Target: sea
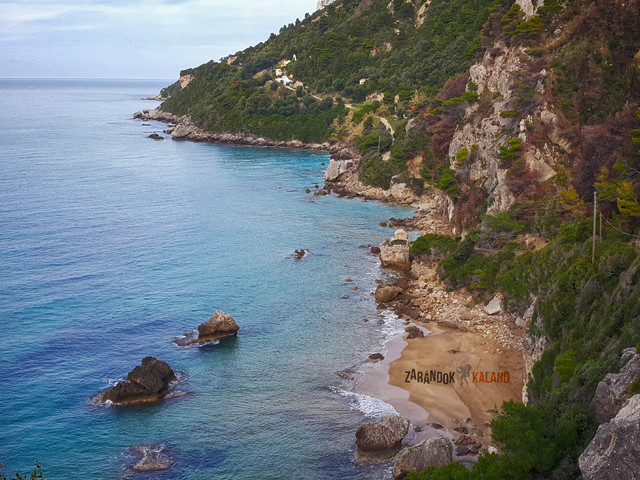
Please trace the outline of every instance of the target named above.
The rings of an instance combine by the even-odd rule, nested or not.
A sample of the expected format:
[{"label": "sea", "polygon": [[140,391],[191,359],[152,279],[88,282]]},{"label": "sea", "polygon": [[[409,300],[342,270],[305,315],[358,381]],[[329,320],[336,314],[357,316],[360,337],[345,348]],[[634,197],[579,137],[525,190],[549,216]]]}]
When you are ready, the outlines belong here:
[{"label": "sea", "polygon": [[[164,124],[131,119],[133,112],[159,104],[143,98],[156,95],[170,80],[93,80],[2,79],[0,85],[0,459],[6,475],[30,472],[37,458],[47,479],[378,479],[388,477],[388,465],[360,460],[355,453],[355,431],[360,424],[393,412],[393,407],[375,398],[353,393],[353,386],[369,354],[384,350],[385,341],[400,328],[396,318],[377,309],[372,293],[384,274],[366,245],[379,243],[394,233],[379,221],[412,215],[409,209],[356,199],[307,194],[322,185],[327,153],[276,148],[258,148],[175,141],[163,133]],[[148,355],[169,363],[182,379],[174,398],[157,405],[125,408],[92,404],[91,397],[121,380]],[[217,309],[231,314],[240,326],[239,336],[201,346],[177,347],[172,341],[207,320]],[[166,451],[175,464],[168,471],[140,474],[131,470],[135,450],[144,443]],[[309,250],[303,259],[294,258],[296,249]],[[162,141],[146,138],[154,132],[166,138]]]}]

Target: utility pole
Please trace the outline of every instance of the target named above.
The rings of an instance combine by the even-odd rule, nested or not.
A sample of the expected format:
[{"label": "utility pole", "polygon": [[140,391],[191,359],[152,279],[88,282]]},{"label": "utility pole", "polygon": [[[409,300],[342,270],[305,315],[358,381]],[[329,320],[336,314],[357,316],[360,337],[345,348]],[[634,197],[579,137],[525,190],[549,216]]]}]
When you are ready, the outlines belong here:
[{"label": "utility pole", "polygon": [[592,264],[595,260],[596,237],[596,226],[597,204],[597,191],[594,191],[593,210],[593,234],[592,239],[593,237],[592,244]]},{"label": "utility pole", "polygon": [[599,240],[602,241],[602,216],[603,218],[601,211],[599,214],[599,225],[600,223],[599,232],[600,232],[599,236]]}]

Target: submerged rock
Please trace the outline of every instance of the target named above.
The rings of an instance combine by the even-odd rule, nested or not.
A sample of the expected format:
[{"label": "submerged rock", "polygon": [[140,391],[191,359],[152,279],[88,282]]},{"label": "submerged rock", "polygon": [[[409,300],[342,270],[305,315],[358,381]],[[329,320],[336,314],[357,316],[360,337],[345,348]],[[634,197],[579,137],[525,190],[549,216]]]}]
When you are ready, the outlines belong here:
[{"label": "submerged rock", "polygon": [[628,401],[611,421],[600,425],[595,436],[580,457],[578,461],[584,480],[636,480],[640,471],[640,394],[636,394]]},{"label": "submerged rock", "polygon": [[164,140],[164,137],[156,133],[151,133],[153,134],[148,135],[147,139],[148,138],[156,140]]},{"label": "submerged rock", "polygon": [[142,360],[141,365],[136,367],[128,374],[127,379],[120,382],[111,388],[102,393],[100,400],[104,402],[108,401],[118,404],[124,405],[156,402],[161,399],[167,392],[171,383],[177,380],[175,373],[168,364],[153,357],[147,357]]},{"label": "submerged rock", "polygon": [[162,471],[170,469],[175,463],[173,459],[173,452],[168,449],[165,445],[145,444],[131,446],[128,453],[134,457],[134,463],[130,466],[134,470],[140,472]]},{"label": "submerged rock", "polygon": [[452,461],[452,456],[453,448],[451,443],[445,436],[437,436],[423,441],[417,445],[405,448],[394,457],[392,474],[394,479],[399,479],[404,477],[412,471],[421,471],[428,467],[433,465],[442,466],[446,465]]},{"label": "submerged rock", "polygon": [[187,333],[182,337],[173,341],[180,346],[186,346],[198,343],[204,343],[236,335],[240,327],[237,324],[232,316],[218,309],[207,321],[199,325],[197,333],[195,332]]},{"label": "submerged rock", "polygon": [[408,432],[410,424],[409,420],[403,417],[395,415],[385,416],[380,422],[361,425],[356,432],[356,444],[359,450],[366,452],[385,450],[396,448],[401,444],[403,438]]}]

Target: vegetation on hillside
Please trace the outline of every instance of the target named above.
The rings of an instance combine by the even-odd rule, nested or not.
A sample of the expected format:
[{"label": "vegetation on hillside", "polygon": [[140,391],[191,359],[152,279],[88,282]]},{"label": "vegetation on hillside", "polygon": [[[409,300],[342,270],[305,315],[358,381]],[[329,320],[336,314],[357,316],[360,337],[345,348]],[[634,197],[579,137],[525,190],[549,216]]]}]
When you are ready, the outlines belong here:
[{"label": "vegetation on hillside", "polygon": [[[419,98],[418,92],[435,94],[448,78],[468,70],[481,44],[480,28],[497,0],[432,0],[428,5],[423,1],[339,0],[324,9],[286,26],[264,42],[216,62],[211,61],[196,68],[184,70],[180,75],[194,75],[193,79],[186,88],[180,90],[178,82],[162,92],[170,98],[161,106],[165,110],[178,115],[188,114],[198,126],[210,131],[229,131],[264,135],[278,140],[296,138],[305,141],[321,141],[329,139],[335,132],[334,119],[343,124],[347,112],[340,100],[344,98],[352,102],[363,102],[369,94],[379,94],[384,100],[383,113],[390,114],[390,109],[405,113]],[[277,69],[284,70],[294,82],[288,87],[275,83]]]}]

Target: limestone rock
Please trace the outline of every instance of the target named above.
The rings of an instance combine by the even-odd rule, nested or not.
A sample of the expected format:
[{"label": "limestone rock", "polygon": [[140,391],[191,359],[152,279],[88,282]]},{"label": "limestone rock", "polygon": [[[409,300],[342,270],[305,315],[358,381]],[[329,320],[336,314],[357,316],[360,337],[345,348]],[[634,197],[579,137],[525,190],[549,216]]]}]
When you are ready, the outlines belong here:
[{"label": "limestone rock", "polygon": [[610,422],[600,425],[595,436],[579,458],[579,464],[584,480],[635,480],[640,470],[640,393],[630,399]]},{"label": "limestone rock", "polygon": [[437,436],[423,441],[415,446],[405,448],[398,453],[393,460],[393,469],[392,474],[394,479],[399,479],[404,477],[412,471],[421,471],[428,467],[433,465],[442,466],[446,465],[452,461],[452,456],[453,448],[451,442],[445,436]]},{"label": "limestone rock", "polygon": [[388,450],[398,447],[404,437],[408,432],[410,424],[409,420],[403,417],[394,415],[384,417],[380,422],[361,425],[356,432],[356,444],[359,450],[367,452],[368,451]]},{"label": "limestone rock", "polygon": [[381,361],[384,360],[384,356],[380,353],[376,353],[369,355],[368,359],[373,362]]},{"label": "limestone rock", "polygon": [[110,401],[117,404],[130,404],[154,402],[159,400],[169,389],[170,383],[177,380],[174,372],[168,364],[153,357],[147,357],[142,360],[141,365],[136,367],[128,374],[127,378],[104,392],[101,399],[104,402]]},{"label": "limestone rock", "polygon": [[392,183],[389,190],[390,195],[396,202],[401,203],[410,204],[414,201],[415,197],[413,191],[404,183]]},{"label": "limestone rock", "polygon": [[389,268],[393,268],[401,270],[411,270],[410,253],[410,246],[408,242],[399,239],[395,239],[390,241],[386,241],[380,245],[380,252],[379,257],[381,261],[382,267]]},{"label": "limestone rock", "polygon": [[232,316],[222,311],[218,310],[212,316],[209,320],[199,325],[197,333],[193,332],[187,333],[173,342],[180,346],[186,346],[197,343],[203,343],[213,341],[238,334],[239,327]]},{"label": "limestone rock", "polygon": [[618,411],[629,397],[629,388],[632,382],[640,377],[640,354],[635,353],[630,357],[630,352],[626,352],[627,362],[621,369],[619,373],[608,373],[598,385],[594,396],[590,405],[590,409],[598,422],[603,423],[608,421],[615,416]]},{"label": "limestone rock", "polygon": [[382,303],[390,301],[396,298],[403,290],[399,287],[384,283],[381,283],[376,289],[375,295],[376,301]]},{"label": "limestone rock", "polygon": [[330,182],[334,182],[338,180],[341,175],[347,171],[347,160],[335,160],[332,158],[325,172],[324,176],[326,181]]},{"label": "limestone rock", "polygon": [[318,0],[316,10],[319,10],[334,2],[336,0]]},{"label": "limestone rock", "polygon": [[238,334],[239,327],[232,316],[220,310],[217,310],[208,321],[198,326],[198,341],[208,341]]},{"label": "limestone rock", "polygon": [[499,313],[502,312],[502,305],[499,297],[495,296],[484,308],[485,313],[489,315],[494,315]]},{"label": "limestone rock", "polygon": [[410,237],[408,233],[403,229],[397,229],[394,233],[394,240],[398,240],[407,242],[408,244],[410,241]]}]

